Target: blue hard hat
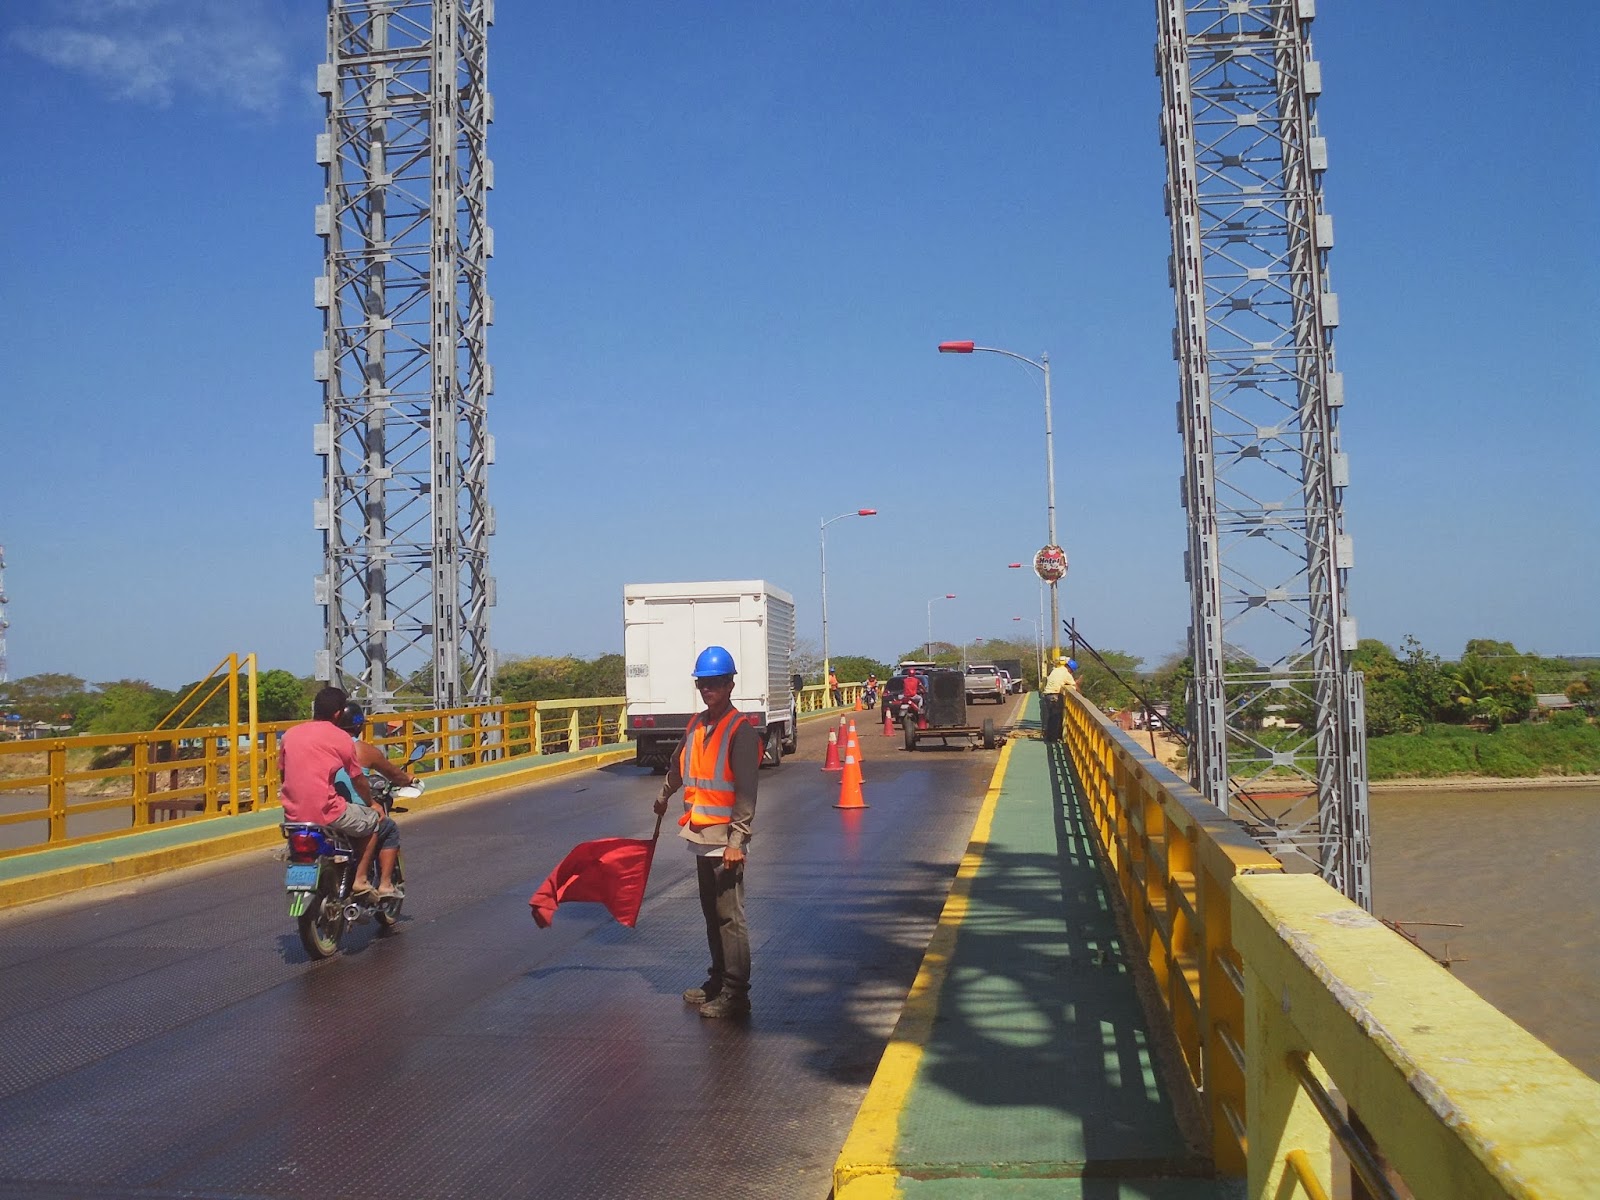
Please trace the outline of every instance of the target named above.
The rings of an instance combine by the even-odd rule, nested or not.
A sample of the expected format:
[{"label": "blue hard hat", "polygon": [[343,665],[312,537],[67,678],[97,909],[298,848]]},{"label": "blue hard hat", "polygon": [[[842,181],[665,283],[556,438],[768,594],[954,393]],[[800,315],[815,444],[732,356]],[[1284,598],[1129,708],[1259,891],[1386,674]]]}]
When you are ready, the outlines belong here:
[{"label": "blue hard hat", "polygon": [[1069,670],[1074,670],[1078,669],[1078,664],[1076,660],[1069,658],[1066,664]]},{"label": "blue hard hat", "polygon": [[693,670],[693,677],[697,679],[711,677],[736,675],[736,670],[733,658],[729,651],[720,646],[712,645],[703,650],[697,658]]}]

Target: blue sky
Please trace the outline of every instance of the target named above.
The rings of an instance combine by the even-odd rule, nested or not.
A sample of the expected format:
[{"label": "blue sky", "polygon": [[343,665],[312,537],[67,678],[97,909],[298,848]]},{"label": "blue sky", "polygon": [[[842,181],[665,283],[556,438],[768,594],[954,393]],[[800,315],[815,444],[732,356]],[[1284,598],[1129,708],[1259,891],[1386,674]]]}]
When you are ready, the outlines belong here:
[{"label": "blue sky", "polygon": [[[500,0],[491,53],[496,396],[494,645],[505,655],[619,650],[622,584],[663,579],[765,577],[796,594],[803,636],[818,641],[818,521],[864,505],[882,514],[829,527],[830,641],[835,652],[893,656],[923,639],[930,596],[937,639],[1030,635],[1040,602],[1032,575],[1006,569],[1045,541],[1043,408],[1037,373],[995,356],[939,357],[936,342],[961,337],[1053,360],[1059,530],[1073,564],[1061,598],[1093,642],[1159,660],[1180,645],[1188,624],[1162,176],[1150,3],[591,3]],[[322,179],[311,152],[324,115],[310,84],[323,53],[325,5],[314,0],[44,0],[0,12],[0,90],[8,117],[1,444],[11,672],[183,682],[235,649],[305,674],[320,638],[311,428],[322,412],[310,365],[321,334],[310,291],[322,248],[311,227]],[[1595,326],[1600,307],[1594,47],[1600,11],[1588,4],[1434,6],[1326,0],[1315,28],[1340,307],[1353,612],[1365,637],[1417,637],[1449,657],[1471,636],[1496,636],[1545,653],[1600,653]]]}]

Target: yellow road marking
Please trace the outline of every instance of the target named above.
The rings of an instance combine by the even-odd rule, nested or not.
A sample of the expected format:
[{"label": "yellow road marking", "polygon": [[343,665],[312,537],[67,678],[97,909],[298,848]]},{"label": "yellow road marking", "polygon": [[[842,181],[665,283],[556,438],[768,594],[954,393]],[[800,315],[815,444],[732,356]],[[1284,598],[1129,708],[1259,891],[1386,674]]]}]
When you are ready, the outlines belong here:
[{"label": "yellow road marking", "polygon": [[900,1121],[937,1014],[938,997],[947,975],[959,930],[968,910],[972,881],[980,867],[990,834],[993,818],[1014,742],[1008,740],[1000,753],[968,845],[900,1017],[834,1168],[834,1200],[885,1200],[898,1194],[894,1161]]}]

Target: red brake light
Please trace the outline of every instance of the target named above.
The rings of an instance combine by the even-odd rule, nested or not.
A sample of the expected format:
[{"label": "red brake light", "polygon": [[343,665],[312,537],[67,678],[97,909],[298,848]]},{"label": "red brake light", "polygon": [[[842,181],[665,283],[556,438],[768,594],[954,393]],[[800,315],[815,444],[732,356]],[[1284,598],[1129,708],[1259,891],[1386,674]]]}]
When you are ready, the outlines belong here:
[{"label": "red brake light", "polygon": [[309,831],[293,831],[289,838],[289,857],[292,862],[307,862],[316,860],[319,853],[319,843],[316,833]]}]

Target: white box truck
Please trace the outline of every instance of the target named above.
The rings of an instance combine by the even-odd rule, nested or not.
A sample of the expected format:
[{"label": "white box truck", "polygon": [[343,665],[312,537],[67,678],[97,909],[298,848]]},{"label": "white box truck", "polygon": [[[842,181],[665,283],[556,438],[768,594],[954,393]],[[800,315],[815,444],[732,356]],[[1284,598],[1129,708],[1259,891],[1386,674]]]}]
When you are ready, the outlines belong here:
[{"label": "white box truck", "polygon": [[795,699],[790,687],[796,630],[793,597],[762,580],[624,585],[624,650],[626,682],[626,728],[636,744],[636,763],[664,772],[692,717],[702,706],[691,675],[696,658],[706,646],[721,645],[732,653],[737,670],[732,703],[754,721],[763,739],[762,765],[773,766],[797,750]]}]

